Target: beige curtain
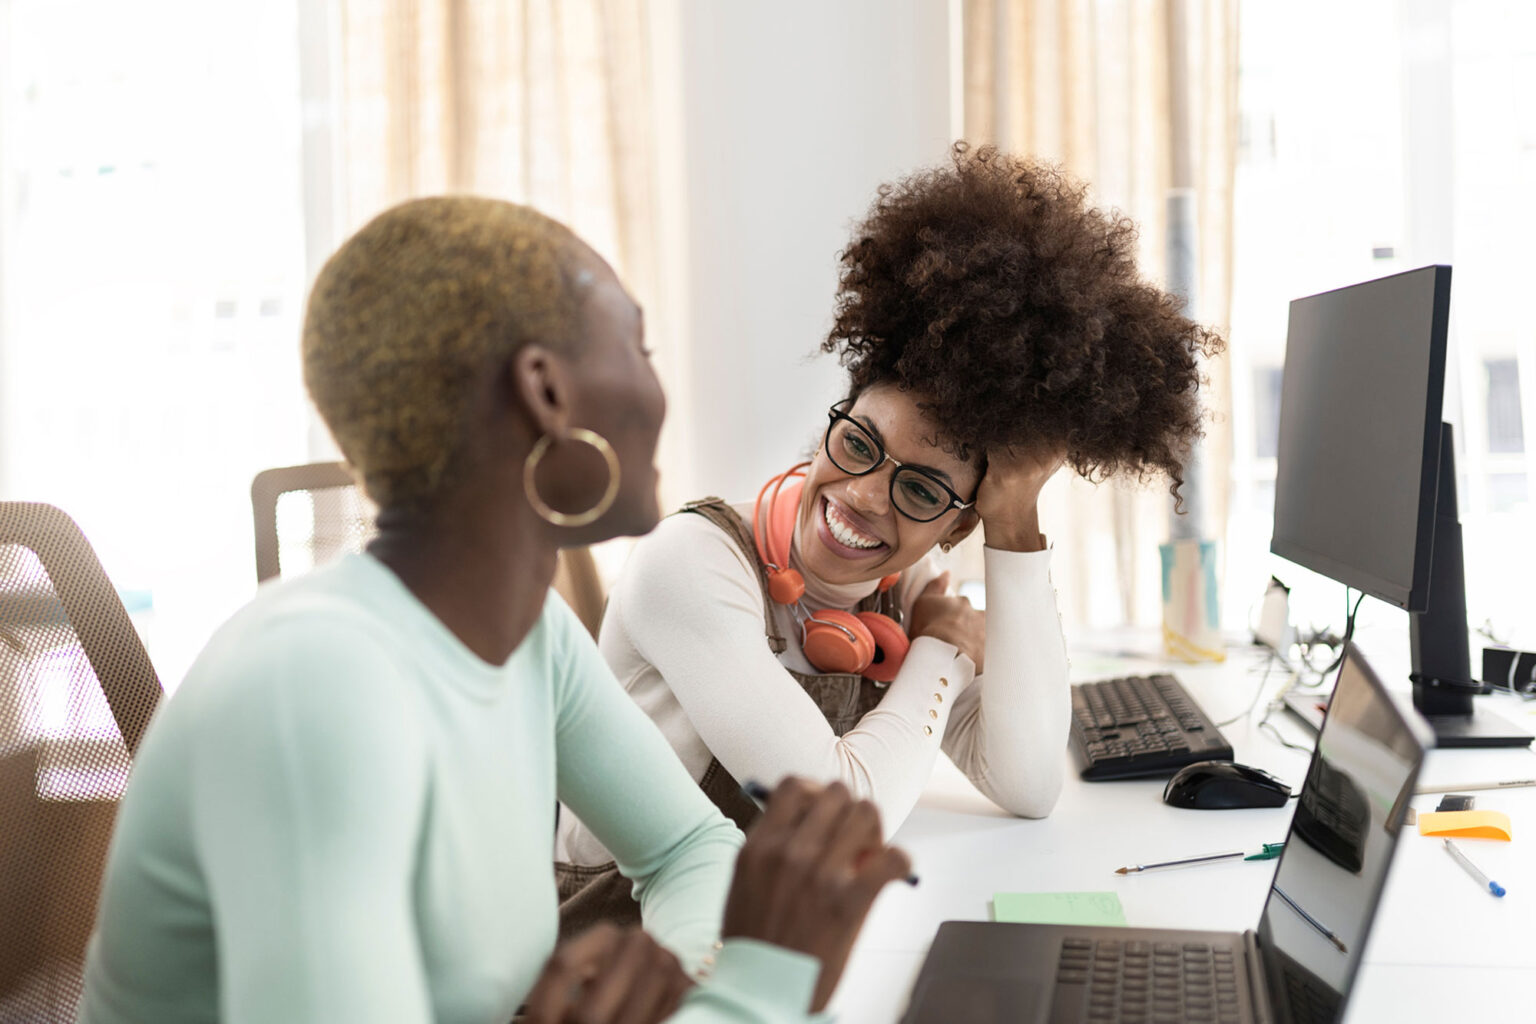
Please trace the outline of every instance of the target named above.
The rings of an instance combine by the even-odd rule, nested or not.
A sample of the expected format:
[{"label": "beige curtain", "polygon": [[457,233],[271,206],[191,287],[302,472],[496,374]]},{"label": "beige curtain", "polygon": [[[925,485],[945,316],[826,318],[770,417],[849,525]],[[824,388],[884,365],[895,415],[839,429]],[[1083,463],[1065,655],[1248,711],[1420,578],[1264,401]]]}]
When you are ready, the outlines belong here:
[{"label": "beige curtain", "polygon": [[[1227,334],[1232,268],[1232,204],[1237,134],[1237,0],[963,0],[963,102],[965,138],[1051,161],[1091,185],[1096,204],[1117,207],[1141,225],[1141,266],[1148,279],[1165,284],[1168,201],[1173,189],[1193,189],[1197,218],[1195,317]],[[1064,619],[1097,626],[1158,622],[1160,615],[1160,573],[1157,545],[1168,538],[1171,501],[1164,481],[1146,487],[1117,480],[1095,487],[1074,476],[1053,481],[1043,498],[1042,521],[1055,546],[1055,570]],[[1230,460],[1229,373],[1225,357],[1210,362],[1204,488],[1207,537],[1224,537]]]},{"label": "beige curtain", "polygon": [[[334,237],[311,239],[312,259],[321,258],[372,216],[405,198],[442,193],[473,193],[526,203],[565,223],[607,259],[647,312],[648,342],[669,392],[681,362],[657,308],[651,44],[647,0],[327,0],[329,50],[321,61],[324,82],[310,87],[332,112],[328,201],[309,215]],[[613,542],[594,549],[601,576],[610,579],[623,559],[625,544]],[[663,434],[661,461],[668,465],[681,439],[672,431]],[[311,150],[325,146],[310,136]]]},{"label": "beige curtain", "polygon": [[343,237],[385,207],[412,196],[466,191],[528,203],[569,225],[611,261],[633,290],[649,292],[644,276],[653,263],[645,251],[652,234],[649,67],[643,0],[337,0],[335,30],[339,221]]}]

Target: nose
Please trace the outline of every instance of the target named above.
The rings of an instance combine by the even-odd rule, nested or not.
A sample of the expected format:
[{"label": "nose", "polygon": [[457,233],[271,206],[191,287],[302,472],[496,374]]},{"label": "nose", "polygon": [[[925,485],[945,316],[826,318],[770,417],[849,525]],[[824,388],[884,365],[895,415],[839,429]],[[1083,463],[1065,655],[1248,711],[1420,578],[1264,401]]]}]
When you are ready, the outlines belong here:
[{"label": "nose", "polygon": [[872,517],[885,515],[888,511],[889,503],[890,475],[895,472],[895,465],[883,465],[868,473],[851,479],[845,492],[853,503],[855,511]]}]

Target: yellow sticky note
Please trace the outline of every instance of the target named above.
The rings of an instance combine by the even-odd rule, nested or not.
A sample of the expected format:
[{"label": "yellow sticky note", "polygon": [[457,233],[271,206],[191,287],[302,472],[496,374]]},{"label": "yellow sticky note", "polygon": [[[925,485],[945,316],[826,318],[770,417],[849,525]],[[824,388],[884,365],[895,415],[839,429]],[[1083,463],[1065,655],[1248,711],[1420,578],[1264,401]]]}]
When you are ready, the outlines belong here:
[{"label": "yellow sticky note", "polygon": [[1511,821],[1505,813],[1491,810],[1467,810],[1463,811],[1429,812],[1418,814],[1418,826],[1420,835],[1501,839],[1507,841],[1511,839]]}]

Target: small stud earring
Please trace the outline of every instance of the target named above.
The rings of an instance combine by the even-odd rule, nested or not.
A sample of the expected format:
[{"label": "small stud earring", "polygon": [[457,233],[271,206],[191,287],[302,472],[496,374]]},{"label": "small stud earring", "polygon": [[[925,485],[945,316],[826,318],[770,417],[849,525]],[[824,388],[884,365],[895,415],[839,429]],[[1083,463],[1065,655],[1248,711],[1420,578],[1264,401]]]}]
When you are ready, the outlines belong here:
[{"label": "small stud earring", "polygon": [[943,553],[948,554],[951,550],[953,546],[951,542],[941,542],[939,546]]}]

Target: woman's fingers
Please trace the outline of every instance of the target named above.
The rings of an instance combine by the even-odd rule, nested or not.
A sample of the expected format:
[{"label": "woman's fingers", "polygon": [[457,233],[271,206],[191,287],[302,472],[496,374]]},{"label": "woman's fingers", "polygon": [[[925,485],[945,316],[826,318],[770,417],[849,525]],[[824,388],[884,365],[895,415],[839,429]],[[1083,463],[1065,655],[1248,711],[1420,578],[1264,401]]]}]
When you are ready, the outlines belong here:
[{"label": "woman's fingers", "polygon": [[918,595],[918,598],[943,596],[947,594],[950,581],[950,573],[947,569],[929,582]]},{"label": "woman's fingers", "polygon": [[861,865],[852,886],[858,905],[866,909],[882,889],[891,882],[909,878],[912,870],[911,860],[903,850],[886,845]]},{"label": "woman's fingers", "polygon": [[829,839],[822,862],[827,871],[836,871],[840,878],[850,881],[883,846],[879,815],[873,804],[865,801],[850,804],[840,821],[838,829]]},{"label": "woman's fingers", "polygon": [[587,988],[570,1017],[575,1024],[654,1024],[669,1013],[676,1000],[671,1000],[675,978],[683,973],[675,958],[643,931],[631,928],[615,945],[601,973]]},{"label": "woman's fingers", "polygon": [[600,924],[557,946],[525,1001],[529,1024],[556,1024],[566,1019],[568,1011],[581,997],[585,985],[598,974],[620,940],[622,934],[618,928],[607,924]]}]

